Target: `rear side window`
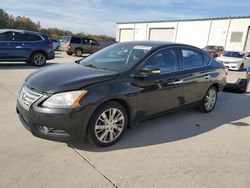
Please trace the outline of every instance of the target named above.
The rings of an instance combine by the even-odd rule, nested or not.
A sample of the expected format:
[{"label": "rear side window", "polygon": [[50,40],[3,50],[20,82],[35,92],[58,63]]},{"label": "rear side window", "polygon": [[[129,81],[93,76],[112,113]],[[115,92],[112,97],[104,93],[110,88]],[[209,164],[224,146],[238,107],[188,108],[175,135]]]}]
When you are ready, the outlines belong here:
[{"label": "rear side window", "polygon": [[182,69],[190,69],[204,66],[203,57],[202,53],[201,53],[198,51],[190,49],[183,49],[181,50],[182,62]]},{"label": "rear side window", "polygon": [[0,33],[0,41],[13,41],[14,39],[14,37],[13,32],[2,32],[4,33]]},{"label": "rear side window", "polygon": [[205,65],[209,65],[211,63],[212,59],[209,55],[205,54],[204,55],[204,59]]},{"label": "rear side window", "polygon": [[80,44],[81,44],[81,38],[76,37],[72,37],[71,39],[71,43]]},{"label": "rear side window", "polygon": [[41,41],[42,39],[40,36],[32,34],[27,34],[26,32],[25,37],[25,41]]},{"label": "rear side window", "polygon": [[23,33],[15,32],[14,35],[14,40],[17,41],[26,41],[25,35]]}]

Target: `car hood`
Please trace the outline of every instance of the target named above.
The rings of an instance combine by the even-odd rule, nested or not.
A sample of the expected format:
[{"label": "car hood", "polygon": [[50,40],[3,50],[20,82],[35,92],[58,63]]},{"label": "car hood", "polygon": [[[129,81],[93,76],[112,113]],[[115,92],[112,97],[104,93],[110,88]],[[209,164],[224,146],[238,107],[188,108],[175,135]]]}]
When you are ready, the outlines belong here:
[{"label": "car hood", "polygon": [[239,58],[229,57],[221,56],[217,58],[216,59],[220,61],[231,62],[238,62],[243,60],[243,58]]},{"label": "car hood", "polygon": [[93,68],[91,68],[81,65],[74,63],[66,63],[68,64],[57,65],[44,68],[30,75],[26,80],[25,84],[31,88],[36,90],[40,92],[51,93],[56,93],[60,92],[80,89],[86,86],[110,80],[115,79],[118,74],[117,72]]}]

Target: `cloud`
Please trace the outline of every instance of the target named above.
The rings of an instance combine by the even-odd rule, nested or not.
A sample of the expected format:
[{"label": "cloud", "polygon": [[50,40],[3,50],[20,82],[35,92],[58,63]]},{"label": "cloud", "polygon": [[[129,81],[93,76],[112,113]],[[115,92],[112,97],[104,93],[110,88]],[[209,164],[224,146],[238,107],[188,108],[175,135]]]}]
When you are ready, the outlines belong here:
[{"label": "cloud", "polygon": [[159,0],[155,1],[137,0],[70,0],[53,1],[47,0],[23,0],[21,3],[20,0],[4,0],[4,3],[0,3],[1,8],[5,9],[9,13],[22,16],[27,16],[35,20],[40,20],[42,27],[56,27],[61,29],[70,30],[74,32],[81,32],[83,31],[87,33],[98,34],[105,34],[115,36],[116,28],[116,22],[125,21],[156,20],[177,19],[222,16],[235,16],[248,14],[250,6],[247,0],[242,0],[241,3],[231,0],[223,0],[219,1],[215,0],[206,0],[202,1],[198,0]]}]

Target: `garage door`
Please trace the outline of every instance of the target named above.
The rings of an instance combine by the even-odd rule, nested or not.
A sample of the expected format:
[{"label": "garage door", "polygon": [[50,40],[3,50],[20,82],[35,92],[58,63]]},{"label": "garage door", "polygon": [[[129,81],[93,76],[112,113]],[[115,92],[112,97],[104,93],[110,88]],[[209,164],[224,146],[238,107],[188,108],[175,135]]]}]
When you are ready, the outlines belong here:
[{"label": "garage door", "polygon": [[250,52],[250,26],[248,29],[248,32],[245,46],[245,51]]},{"label": "garage door", "polygon": [[134,35],[134,30],[132,29],[120,29],[120,42],[131,41],[133,41]]},{"label": "garage door", "polygon": [[160,41],[168,41],[173,42],[174,40],[174,28],[151,28],[150,31],[150,35],[149,40]]}]

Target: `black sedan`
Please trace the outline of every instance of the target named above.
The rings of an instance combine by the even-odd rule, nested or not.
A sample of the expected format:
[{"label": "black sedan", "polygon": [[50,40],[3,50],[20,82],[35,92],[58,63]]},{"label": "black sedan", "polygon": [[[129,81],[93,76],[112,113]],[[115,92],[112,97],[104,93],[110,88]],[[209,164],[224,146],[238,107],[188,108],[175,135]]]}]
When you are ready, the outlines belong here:
[{"label": "black sedan", "polygon": [[130,42],[114,44],[78,62],[52,66],[40,70],[30,75],[25,81],[19,92],[17,100],[17,111],[22,122],[34,135],[42,138],[59,141],[67,141],[78,140],[86,137],[91,142],[99,146],[110,146],[119,140],[125,132],[126,128],[134,125],[136,121],[141,121],[166,112],[191,106],[199,106],[201,111],[205,113],[212,111],[215,106],[217,99],[217,93],[222,90],[226,82],[226,75],[224,70],[224,66],[209,55],[196,47],[181,44],[162,42]]}]

